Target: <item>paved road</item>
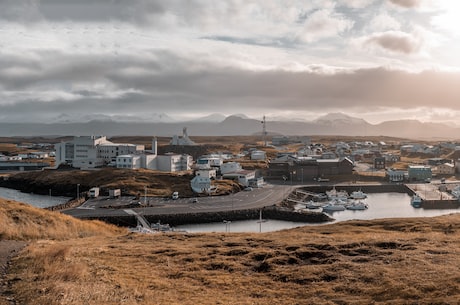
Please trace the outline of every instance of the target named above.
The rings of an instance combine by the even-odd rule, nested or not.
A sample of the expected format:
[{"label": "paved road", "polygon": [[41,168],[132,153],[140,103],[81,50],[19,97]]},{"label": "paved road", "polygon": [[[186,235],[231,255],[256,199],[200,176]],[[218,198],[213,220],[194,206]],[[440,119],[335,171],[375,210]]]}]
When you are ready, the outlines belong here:
[{"label": "paved road", "polygon": [[[139,214],[148,215],[198,213],[250,209],[273,205],[282,201],[294,188],[294,186],[288,185],[276,185],[268,184],[261,188],[255,188],[251,191],[243,191],[225,196],[198,197],[198,202],[192,202],[191,198],[180,198],[176,200],[159,198],[147,198],[148,207],[136,208],[130,207],[126,209],[135,209]],[[137,202],[130,198],[125,197],[119,200],[115,200],[102,197],[96,200],[89,200],[80,207],[64,211],[64,213],[79,218],[109,216],[122,216],[129,215],[122,209],[100,208],[106,206],[124,205]],[[140,197],[140,202],[144,203],[144,198]]]}]

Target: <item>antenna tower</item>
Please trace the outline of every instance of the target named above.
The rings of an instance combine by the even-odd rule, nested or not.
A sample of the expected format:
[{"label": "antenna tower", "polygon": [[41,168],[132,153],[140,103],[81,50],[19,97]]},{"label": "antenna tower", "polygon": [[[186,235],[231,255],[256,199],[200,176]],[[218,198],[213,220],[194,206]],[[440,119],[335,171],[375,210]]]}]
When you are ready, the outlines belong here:
[{"label": "antenna tower", "polygon": [[266,127],[266,119],[264,114],[263,119],[261,122],[263,127],[262,134],[262,139],[265,147],[266,145],[267,147],[267,142],[266,138],[267,134]]}]

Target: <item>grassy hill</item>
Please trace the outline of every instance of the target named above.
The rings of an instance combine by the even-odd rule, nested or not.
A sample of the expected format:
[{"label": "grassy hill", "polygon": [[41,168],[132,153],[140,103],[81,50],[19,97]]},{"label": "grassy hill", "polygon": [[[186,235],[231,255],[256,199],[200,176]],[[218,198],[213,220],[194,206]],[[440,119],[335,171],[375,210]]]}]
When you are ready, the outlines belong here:
[{"label": "grassy hill", "polygon": [[28,246],[13,260],[8,277],[12,292],[19,304],[147,304],[388,304],[456,304],[460,297],[460,214],[431,218],[393,219],[369,221],[352,221],[331,225],[313,226],[263,234],[221,233],[191,234],[177,233],[146,235],[131,233],[97,222],[87,222],[10,201],[0,200],[0,239],[13,239],[28,240]]},{"label": "grassy hill", "polygon": [[98,236],[105,236],[117,234],[124,232],[124,230],[100,221],[82,221],[63,214],[50,212],[46,210],[33,207],[27,204],[17,202],[0,198],[0,240],[20,240],[24,241],[44,239],[55,240],[66,240],[97,235]]}]

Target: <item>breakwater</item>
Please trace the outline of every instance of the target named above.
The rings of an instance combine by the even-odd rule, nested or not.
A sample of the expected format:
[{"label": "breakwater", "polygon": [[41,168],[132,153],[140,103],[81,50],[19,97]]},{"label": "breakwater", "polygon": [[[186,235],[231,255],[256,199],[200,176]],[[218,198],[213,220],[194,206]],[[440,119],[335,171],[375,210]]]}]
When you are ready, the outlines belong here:
[{"label": "breakwater", "polygon": [[360,190],[366,193],[393,193],[391,192],[400,193],[405,193],[411,195],[412,191],[404,184],[374,184],[370,185],[352,184],[338,184],[333,186],[329,185],[320,185],[301,187],[299,188],[308,191],[318,193],[324,193],[329,190],[333,187],[338,191],[344,190],[350,193],[354,191],[358,191]]},{"label": "breakwater", "polygon": [[[217,212],[197,213],[175,214],[147,215],[143,215],[148,222],[153,223],[166,223],[171,226],[175,226],[189,224],[195,224],[221,222],[225,220],[233,221],[259,219],[261,210],[263,219],[268,219],[290,221],[295,222],[318,223],[323,223],[335,220],[325,213],[311,212],[301,213],[293,211],[289,209],[272,206],[261,209],[253,209]],[[124,216],[113,216],[87,217],[83,219],[99,220],[119,226],[128,227],[135,227],[137,223],[136,217],[129,215]]]}]

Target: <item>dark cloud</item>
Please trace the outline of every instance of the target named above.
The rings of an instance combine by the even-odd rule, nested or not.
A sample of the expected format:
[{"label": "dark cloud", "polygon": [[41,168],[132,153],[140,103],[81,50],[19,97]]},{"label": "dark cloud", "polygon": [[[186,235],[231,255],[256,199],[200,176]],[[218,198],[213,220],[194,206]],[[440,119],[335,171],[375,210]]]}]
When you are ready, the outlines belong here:
[{"label": "dark cloud", "polygon": [[67,0],[29,0],[23,1],[5,0],[0,2],[0,15],[3,19],[11,21],[34,22],[44,20],[55,22],[61,22],[65,21],[72,22],[96,22],[119,21],[126,21],[138,23],[144,22],[151,16],[162,14],[167,10],[167,2],[158,1],[136,0],[125,1],[115,0],[111,1],[103,0],[81,0],[77,1]]},{"label": "dark cloud", "polygon": [[420,6],[421,0],[390,0],[390,2],[396,5],[407,8],[412,8]]},{"label": "dark cloud", "polygon": [[102,61],[91,56],[74,56],[56,53],[51,57],[47,55],[18,65],[15,78],[10,68],[16,68],[15,64],[0,61],[0,82],[4,89],[0,95],[15,91],[10,101],[3,97],[0,103],[1,116],[22,114],[26,118],[33,119],[39,115],[78,114],[86,111],[110,114],[180,113],[202,113],[221,112],[225,113],[267,111],[323,111],[327,109],[337,109],[343,111],[350,109],[403,108],[434,107],[460,109],[460,74],[438,71],[427,71],[416,73],[381,68],[349,70],[325,73],[315,67],[308,71],[294,72],[280,70],[252,71],[215,65],[197,56],[183,57],[163,50],[152,55],[140,58],[131,55],[119,56],[116,62]]},{"label": "dark cloud", "polygon": [[365,40],[365,45],[375,45],[387,50],[398,53],[406,54],[410,54],[418,52],[421,46],[421,42],[410,35],[402,32],[390,31],[387,32],[375,34],[371,36]]}]

